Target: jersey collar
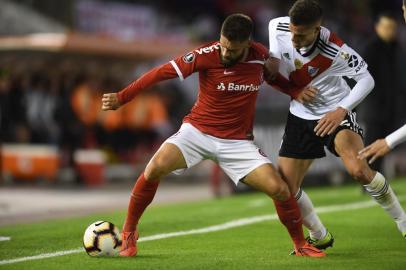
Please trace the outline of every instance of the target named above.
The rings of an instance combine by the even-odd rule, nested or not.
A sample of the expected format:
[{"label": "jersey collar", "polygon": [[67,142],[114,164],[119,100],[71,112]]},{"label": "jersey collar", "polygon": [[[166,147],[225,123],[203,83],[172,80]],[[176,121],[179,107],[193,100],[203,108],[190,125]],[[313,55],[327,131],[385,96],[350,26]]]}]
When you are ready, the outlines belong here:
[{"label": "jersey collar", "polygon": [[296,49],[297,52],[303,57],[307,57],[311,55],[314,51],[316,48],[320,38],[320,32],[319,32],[317,37],[314,43],[313,43],[308,51],[302,54],[300,50],[301,49]]}]

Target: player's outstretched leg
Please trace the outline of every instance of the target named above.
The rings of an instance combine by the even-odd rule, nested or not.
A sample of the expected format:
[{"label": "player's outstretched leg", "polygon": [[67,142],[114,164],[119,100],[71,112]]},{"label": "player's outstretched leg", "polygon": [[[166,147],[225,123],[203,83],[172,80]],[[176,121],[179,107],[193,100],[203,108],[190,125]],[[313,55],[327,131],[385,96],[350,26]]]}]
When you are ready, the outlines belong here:
[{"label": "player's outstretched leg", "polygon": [[135,256],[137,253],[137,240],[139,236],[137,228],[138,223],[147,206],[152,202],[158,187],[161,178],[174,170],[187,167],[184,157],[178,147],[173,144],[168,143],[164,143],[148,164],[144,173],[142,173],[135,184],[131,194],[127,215],[123,228],[122,237],[122,244],[120,252],[120,256],[126,257]]},{"label": "player's outstretched leg", "polygon": [[400,204],[398,199],[383,175],[378,172],[373,171],[367,164],[366,160],[359,160],[357,157],[358,152],[364,147],[361,137],[357,134],[349,130],[342,130],[337,135],[335,139],[335,147],[337,152],[341,157],[346,168],[353,178],[364,185],[365,189],[378,204],[393,218],[397,225],[397,226],[403,237],[406,237],[406,215]]},{"label": "player's outstretched leg", "polygon": [[138,178],[132,191],[128,208],[127,215],[123,228],[122,235],[122,246],[120,252],[120,256],[135,256],[137,253],[137,248],[136,243],[139,236],[137,229],[136,229],[140,218],[146,208],[152,201],[159,185],[160,181],[146,181],[143,172]]},{"label": "player's outstretched leg", "polygon": [[290,194],[288,186],[281,178],[271,164],[265,164],[250,172],[244,179],[245,183],[269,195],[273,200],[281,223],[287,228],[295,247],[295,254],[298,256],[321,257],[325,256],[325,253],[307,243],[304,237],[302,225],[302,218],[295,198]]},{"label": "player's outstretched leg", "polygon": [[309,230],[309,237],[306,238],[308,242],[319,249],[325,249],[333,245],[334,239],[332,235],[325,227],[318,216],[310,199],[304,191],[300,187],[305,174],[312,163],[314,159],[299,159],[279,156],[278,161],[278,169],[283,179],[288,185],[291,192],[295,195],[303,220],[303,225]]}]

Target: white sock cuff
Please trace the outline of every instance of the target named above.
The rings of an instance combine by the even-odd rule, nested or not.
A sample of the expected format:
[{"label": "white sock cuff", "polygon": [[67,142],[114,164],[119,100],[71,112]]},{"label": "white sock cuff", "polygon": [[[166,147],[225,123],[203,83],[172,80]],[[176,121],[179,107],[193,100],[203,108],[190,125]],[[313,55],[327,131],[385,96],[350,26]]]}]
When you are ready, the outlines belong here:
[{"label": "white sock cuff", "polygon": [[387,191],[389,186],[385,178],[381,173],[377,172],[370,184],[364,185],[367,191],[373,195],[378,195],[385,194]]},{"label": "white sock cuff", "polygon": [[304,192],[301,187],[300,189],[299,187],[299,189],[295,195],[295,198],[297,202],[301,197],[303,192]]}]

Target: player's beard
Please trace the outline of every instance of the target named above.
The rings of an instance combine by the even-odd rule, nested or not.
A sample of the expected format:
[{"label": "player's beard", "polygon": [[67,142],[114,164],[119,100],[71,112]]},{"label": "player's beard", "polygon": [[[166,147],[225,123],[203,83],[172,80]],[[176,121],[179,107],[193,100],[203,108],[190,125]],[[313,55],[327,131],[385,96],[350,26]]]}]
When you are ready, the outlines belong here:
[{"label": "player's beard", "polygon": [[234,59],[224,59],[221,55],[220,59],[221,57],[221,64],[225,67],[227,68],[232,66],[238,63],[242,58],[244,54],[243,52],[240,56]]}]

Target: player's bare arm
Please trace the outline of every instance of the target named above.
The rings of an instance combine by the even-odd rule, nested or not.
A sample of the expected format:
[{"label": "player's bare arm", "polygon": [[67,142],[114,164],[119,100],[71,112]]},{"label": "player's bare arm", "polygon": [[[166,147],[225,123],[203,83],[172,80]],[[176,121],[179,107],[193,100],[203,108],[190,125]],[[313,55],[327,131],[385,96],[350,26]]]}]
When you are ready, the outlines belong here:
[{"label": "player's bare arm", "polygon": [[103,95],[102,100],[102,110],[106,111],[109,110],[117,110],[121,105],[118,99],[117,93],[107,93]]},{"label": "player's bare arm", "polygon": [[279,72],[279,67],[280,59],[273,57],[269,57],[265,63],[264,64],[264,76],[266,81],[271,81],[275,80]]},{"label": "player's bare arm", "polygon": [[370,164],[378,158],[387,154],[392,149],[402,142],[406,141],[406,124],[400,128],[387,136],[383,139],[378,139],[372,144],[366,147],[359,152],[358,158],[362,159],[372,157],[369,161]]},{"label": "player's bare arm", "polygon": [[360,159],[366,159],[370,158],[368,162],[370,164],[371,164],[377,159],[385,155],[391,150],[385,139],[378,139],[373,143],[360,151],[358,157]]}]

